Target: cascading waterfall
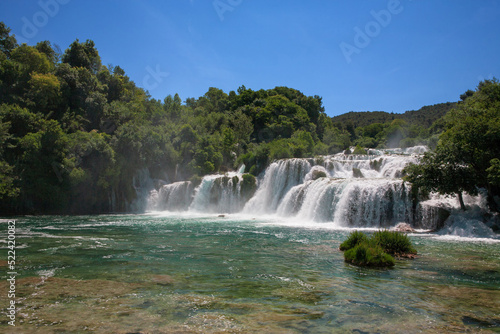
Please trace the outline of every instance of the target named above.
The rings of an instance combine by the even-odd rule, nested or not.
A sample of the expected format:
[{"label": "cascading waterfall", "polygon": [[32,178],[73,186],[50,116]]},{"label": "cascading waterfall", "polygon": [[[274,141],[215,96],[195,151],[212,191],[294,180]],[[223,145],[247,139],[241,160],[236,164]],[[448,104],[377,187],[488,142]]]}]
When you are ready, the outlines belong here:
[{"label": "cascading waterfall", "polygon": [[304,178],[304,182],[290,189],[281,202],[277,210],[278,215],[294,217],[305,220],[323,222],[334,222],[340,226],[385,227],[400,222],[412,223],[413,219],[412,210],[412,204],[409,189],[402,180],[397,178],[406,164],[411,161],[417,161],[415,156],[386,156],[379,158],[368,155],[349,155],[339,154],[331,157],[323,158],[322,165],[310,167],[310,171]]},{"label": "cascading waterfall", "polygon": [[203,178],[200,186],[196,188],[193,201],[189,208],[192,211],[204,213],[206,212],[217,213],[230,213],[239,212],[242,206],[240,193],[241,191],[241,187],[239,174],[231,173],[223,176],[217,175],[210,175]]},{"label": "cascading waterfall", "polygon": [[386,150],[370,150],[368,155],[339,154],[311,159],[284,159],[273,162],[267,169],[256,185],[253,177],[243,174],[244,166],[237,172],[205,176],[197,187],[193,187],[191,182],[179,182],[164,186],[150,196],[150,210],[184,211],[207,213],[241,213],[254,215],[269,214],[306,221],[331,222],[338,226],[353,227],[390,227],[402,221],[413,225],[415,217],[420,216],[416,212],[411,199],[409,186],[401,178],[401,173],[406,164],[417,161],[418,155],[426,151],[426,147],[415,147],[404,150],[400,149]]},{"label": "cascading waterfall", "polygon": [[270,213],[274,213],[282,199],[289,191],[293,187],[303,182],[305,176],[311,167],[310,163],[304,159],[288,159],[284,160],[280,160],[271,164],[266,170],[264,178],[255,195],[247,204],[244,209],[244,212],[253,214],[257,212],[265,214]]},{"label": "cascading waterfall", "polygon": [[148,205],[148,210],[165,211],[184,211],[188,209],[192,199],[193,187],[191,181],[182,181],[162,186],[159,191],[153,190],[150,194],[150,199]]}]

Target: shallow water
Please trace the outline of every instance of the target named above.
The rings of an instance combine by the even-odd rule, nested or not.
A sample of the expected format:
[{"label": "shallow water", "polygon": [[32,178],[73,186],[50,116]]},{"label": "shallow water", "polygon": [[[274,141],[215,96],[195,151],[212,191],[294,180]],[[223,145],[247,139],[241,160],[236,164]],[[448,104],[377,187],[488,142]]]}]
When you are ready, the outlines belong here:
[{"label": "shallow water", "polygon": [[[299,225],[287,226],[281,222],[229,217],[164,216],[149,214],[64,217],[54,216],[21,218],[16,220],[17,263],[16,298],[18,309],[15,327],[8,326],[5,313],[1,315],[0,332],[19,333],[79,333],[84,332],[115,333],[387,333],[500,332],[500,242],[494,241],[438,237],[430,235],[410,235],[420,255],[416,260],[399,260],[394,269],[363,269],[346,264],[338,247],[350,231],[330,229],[327,224]],[[8,306],[6,270],[2,270],[0,286],[2,308]],[[0,240],[6,241],[6,224],[2,224]],[[6,245],[3,241],[3,253],[6,261]]]}]

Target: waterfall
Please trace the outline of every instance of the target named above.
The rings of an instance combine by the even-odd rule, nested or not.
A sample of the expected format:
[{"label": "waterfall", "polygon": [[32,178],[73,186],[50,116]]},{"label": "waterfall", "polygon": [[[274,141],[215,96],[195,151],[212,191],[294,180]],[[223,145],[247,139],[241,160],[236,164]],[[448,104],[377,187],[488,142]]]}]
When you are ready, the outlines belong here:
[{"label": "waterfall", "polygon": [[193,187],[191,181],[182,181],[162,186],[159,191],[155,190],[152,190],[149,198],[148,209],[158,211],[184,211],[188,209],[192,199],[193,191]]},{"label": "waterfall", "polygon": [[[222,175],[208,175],[203,178],[200,185],[195,189],[193,202],[189,207],[190,211],[205,213],[231,213],[240,212],[244,205],[253,194],[256,186],[254,177],[250,175],[238,173],[229,173]],[[244,170],[244,164],[240,170]]]},{"label": "waterfall", "polygon": [[311,167],[308,161],[304,159],[287,159],[274,162],[266,169],[264,178],[255,195],[247,204],[244,209],[244,213],[274,213],[282,199],[291,188],[303,182],[305,176]]},{"label": "waterfall", "polygon": [[237,174],[229,175],[229,174],[224,176],[214,175],[204,176],[200,185],[195,191],[194,199],[189,209],[193,211],[204,213],[208,212],[215,213],[233,213],[241,210],[240,195],[240,179]]},{"label": "waterfall", "polygon": [[[391,227],[402,221],[422,228],[437,224],[436,212],[423,205],[415,207],[410,194],[411,189],[401,178],[403,168],[410,162],[417,162],[418,156],[426,151],[425,146],[403,149],[379,150],[369,150],[367,155],[339,154],[308,159],[281,159],[270,164],[259,180],[248,174],[244,174],[245,166],[241,166],[237,172],[232,172],[221,175],[206,175],[195,188],[190,182],[178,182],[166,185],[150,194],[150,209],[174,211],[187,211],[203,213],[242,213],[254,215],[276,215],[280,217],[288,217],[298,220],[333,223],[337,226],[354,227]],[[426,224],[419,221],[428,216],[432,222]]]}]

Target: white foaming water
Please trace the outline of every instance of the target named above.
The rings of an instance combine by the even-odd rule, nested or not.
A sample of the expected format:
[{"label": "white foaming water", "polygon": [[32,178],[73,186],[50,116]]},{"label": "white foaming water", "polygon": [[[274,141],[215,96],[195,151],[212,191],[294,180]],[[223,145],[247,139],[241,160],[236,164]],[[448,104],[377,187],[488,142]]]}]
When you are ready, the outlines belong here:
[{"label": "white foaming water", "polygon": [[162,186],[159,191],[155,190],[151,191],[148,203],[148,210],[163,211],[184,211],[188,209],[192,199],[192,195],[193,187],[190,181],[182,181]]},{"label": "white foaming water", "polygon": [[259,186],[255,195],[246,205],[244,209],[244,213],[258,213],[267,214],[275,212],[283,197],[295,186],[302,183],[306,174],[308,173],[311,167],[310,163],[305,159],[287,159],[274,162],[267,168],[262,182]]},{"label": "white foaming water", "polygon": [[487,226],[482,221],[464,216],[460,215],[452,215],[447,221],[445,227],[441,229],[438,233],[440,235],[444,235],[460,237],[465,238],[477,237],[482,238],[493,238],[496,236],[492,229]]},{"label": "white foaming water", "polygon": [[[402,222],[408,223],[416,228],[432,230],[442,226],[449,213],[459,203],[454,199],[436,196],[425,202],[413,203],[410,186],[401,179],[402,171],[407,164],[418,162],[419,155],[424,153],[428,150],[424,145],[405,149],[377,150],[369,150],[367,155],[351,155],[339,154],[311,159],[284,159],[273,162],[267,169],[259,181],[255,192],[248,193],[242,190],[244,166],[240,167],[238,172],[228,173],[224,175],[208,175],[203,178],[200,185],[194,190],[190,182],[179,182],[164,186],[158,191],[152,192],[149,199],[150,207],[155,210],[182,211],[200,214],[205,213],[238,213],[254,217],[274,217],[305,224],[309,222],[324,223],[340,228],[388,228]],[[485,201],[480,197],[465,197],[466,202],[478,205]],[[462,232],[452,232],[448,229],[450,235]],[[477,226],[472,232],[481,230]]]},{"label": "white foaming water", "polygon": [[[201,213],[232,213],[241,211],[246,200],[241,191],[241,184],[243,179],[241,173],[236,173],[232,172],[224,175],[208,175],[203,178],[200,185],[194,190],[193,200],[188,210]],[[240,170],[244,168],[243,166]]]}]

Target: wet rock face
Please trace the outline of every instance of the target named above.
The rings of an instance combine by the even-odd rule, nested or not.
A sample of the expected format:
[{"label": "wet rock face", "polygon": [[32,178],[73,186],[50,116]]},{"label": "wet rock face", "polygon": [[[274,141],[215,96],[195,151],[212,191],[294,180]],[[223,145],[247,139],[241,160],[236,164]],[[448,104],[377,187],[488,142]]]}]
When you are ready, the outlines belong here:
[{"label": "wet rock face", "polygon": [[415,221],[414,226],[417,228],[432,230],[436,231],[442,229],[444,226],[446,221],[449,217],[451,213],[449,210],[444,208],[430,205],[423,203],[419,203],[416,210],[415,215]]},{"label": "wet rock face", "polygon": [[313,169],[311,178],[313,181],[318,179],[320,178],[327,177],[327,175],[324,171],[320,170],[314,170]]},{"label": "wet rock face", "polygon": [[353,168],[353,177],[356,178],[364,178],[364,176],[362,172],[359,168]]}]

